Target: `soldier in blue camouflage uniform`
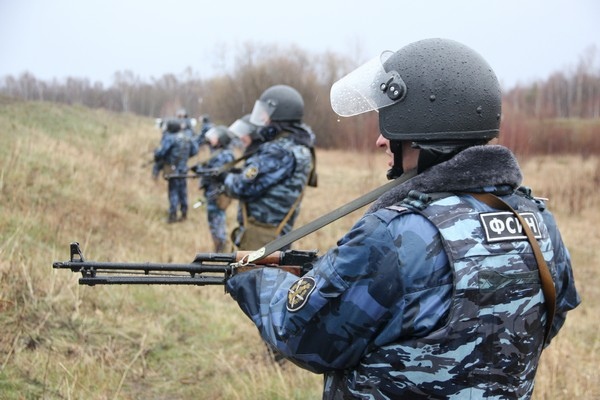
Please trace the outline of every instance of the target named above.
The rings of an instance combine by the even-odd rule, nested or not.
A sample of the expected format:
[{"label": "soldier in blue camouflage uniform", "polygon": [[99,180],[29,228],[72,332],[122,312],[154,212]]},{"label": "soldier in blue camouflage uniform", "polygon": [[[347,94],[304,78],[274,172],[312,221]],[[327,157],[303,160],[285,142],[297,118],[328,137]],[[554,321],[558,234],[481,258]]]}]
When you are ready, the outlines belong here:
[{"label": "soldier in blue camouflage uniform", "polygon": [[198,148],[189,130],[184,128],[182,121],[178,119],[174,119],[167,122],[167,133],[162,136],[160,146],[155,150],[154,157],[155,163],[162,165],[165,176],[168,180],[169,212],[167,222],[172,223],[177,221],[177,211],[180,210],[181,214],[180,220],[185,220],[187,216],[188,205],[187,198],[187,180],[184,178],[169,178],[170,175],[185,175],[188,170],[187,163],[189,158],[198,153]]},{"label": "soldier in blue camouflage uniform", "polygon": [[181,129],[186,132],[187,135],[194,136],[194,130],[193,132],[194,126],[196,121],[194,119],[190,118],[186,110],[182,108],[177,111],[176,115],[179,120],[180,120],[181,124]]},{"label": "soldier in blue camouflage uniform", "polygon": [[207,215],[208,223],[214,245],[214,251],[218,253],[226,251],[227,240],[226,213],[225,211],[229,201],[224,196],[224,192],[223,186],[216,176],[205,174],[209,170],[216,170],[235,160],[235,156],[231,147],[233,133],[229,132],[228,128],[220,125],[210,128],[205,135],[205,140],[209,144],[211,152],[210,158],[202,164],[192,167],[193,171],[200,174],[204,173],[200,180],[200,188],[204,191],[207,204]]},{"label": "soldier in blue camouflage uniform", "polygon": [[[258,328],[262,338],[299,366],[325,376],[323,399],[529,399],[533,393],[534,379],[540,355],[565,322],[566,313],[581,303],[573,279],[569,253],[563,242],[554,218],[543,202],[521,187],[522,174],[514,155],[504,146],[486,144],[499,133],[501,102],[500,86],[491,68],[477,53],[460,43],[443,39],[427,39],[409,45],[394,53],[386,53],[335,83],[330,94],[335,113],[346,117],[378,108],[381,134],[376,142],[390,157],[389,178],[399,177],[401,183],[381,196],[337,244],[315,262],[312,271],[300,278],[275,268],[261,268],[236,275],[227,282],[229,292]],[[545,297],[534,251],[511,213],[504,213],[479,200],[482,193],[490,193],[504,200],[521,214],[534,233],[554,283],[556,307],[547,338],[545,330],[552,298]]]},{"label": "soldier in blue camouflage uniform", "polygon": [[211,121],[209,115],[205,114],[201,116],[200,115],[199,121],[200,119],[200,128],[198,134],[195,138],[196,141],[198,146],[200,147],[203,145],[207,144],[206,134],[214,125]]},{"label": "soldier in blue camouflage uniform", "polygon": [[[246,160],[243,170],[238,173],[228,174],[224,182],[227,194],[240,201],[240,210],[238,214],[239,225],[234,234],[234,244],[240,249],[253,249],[291,230],[300,211],[303,192],[313,171],[313,154],[311,150],[314,144],[314,135],[309,127],[303,123],[304,102],[300,94],[294,88],[284,85],[276,85],[266,90],[256,102],[249,122],[258,128],[250,135],[242,135],[242,139],[253,149]],[[273,236],[268,239],[255,237],[249,225],[256,226],[272,231]]]}]

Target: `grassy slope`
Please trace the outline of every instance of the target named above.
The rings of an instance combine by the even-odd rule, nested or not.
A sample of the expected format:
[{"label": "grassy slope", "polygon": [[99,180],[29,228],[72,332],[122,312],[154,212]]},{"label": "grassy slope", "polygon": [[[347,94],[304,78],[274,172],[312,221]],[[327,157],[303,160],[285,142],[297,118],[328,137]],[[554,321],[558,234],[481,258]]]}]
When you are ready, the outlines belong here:
[{"label": "grassy slope", "polygon": [[[80,287],[71,272],[51,270],[51,262],[68,258],[68,242],[79,240],[87,258],[95,260],[189,262],[195,252],[211,249],[204,210],[193,210],[187,223],[168,225],[163,222],[167,203],[165,182],[151,180],[149,167],[141,168],[160,138],[150,119],[46,103],[19,103],[0,98],[0,282],[0,392],[3,398],[168,399],[312,399],[320,397],[321,378],[288,364],[281,368],[270,364],[255,329],[220,287]],[[577,160],[536,158],[523,163],[530,181],[524,182],[550,198],[575,261],[578,282],[586,303],[569,319],[563,333],[543,356],[535,398],[591,398],[590,393],[599,394],[596,367],[598,348],[598,319],[593,317],[599,304],[598,281],[595,275],[600,244],[597,189],[600,178],[598,159]],[[300,223],[307,222],[382,183],[382,156],[361,156],[339,152],[319,153],[319,188],[307,190]],[[300,241],[296,247],[326,249],[350,226],[359,212]],[[193,182],[190,186],[190,201],[200,195]],[[230,207],[229,219],[232,224],[234,207]]]}]

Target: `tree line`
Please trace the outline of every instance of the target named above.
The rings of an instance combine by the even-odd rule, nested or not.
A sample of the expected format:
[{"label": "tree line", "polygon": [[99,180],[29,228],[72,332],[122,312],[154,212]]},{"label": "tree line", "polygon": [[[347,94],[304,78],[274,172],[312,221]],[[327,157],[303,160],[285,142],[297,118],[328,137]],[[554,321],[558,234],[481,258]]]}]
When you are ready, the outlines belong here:
[{"label": "tree line", "polygon": [[518,85],[506,92],[503,96],[503,103],[514,113],[519,113],[534,118],[600,118],[600,66],[596,64],[598,53],[596,47],[590,47],[581,58],[575,69],[569,72],[558,71],[550,75],[548,79],[523,86]]},{"label": "tree line", "polygon": [[[141,79],[132,71],[115,72],[112,86],[106,87],[100,82],[92,83],[89,79],[68,77],[64,80],[41,81],[27,71],[18,76],[7,76],[0,80],[0,93],[13,97],[33,101],[47,101],[82,105],[93,108],[103,108],[117,112],[128,112],[156,118],[172,116],[180,108],[186,109],[191,118],[208,114],[215,123],[228,125],[243,115],[251,111],[255,101],[266,88],[276,84],[287,84],[299,90],[305,101],[305,120],[313,129],[317,136],[317,146],[324,148],[348,148],[356,150],[372,148],[377,129],[377,113],[369,113],[348,119],[339,117],[330,109],[329,90],[334,82],[357,66],[357,62],[348,57],[331,52],[312,54],[296,46],[281,48],[275,45],[258,45],[247,43],[238,50],[229,65],[224,64],[222,73],[208,78],[200,78],[190,67],[180,74],[166,74],[149,82]],[[590,48],[573,71],[558,71],[545,80],[504,90],[503,99],[502,141],[522,152],[548,152],[548,147],[525,146],[525,141],[514,139],[524,135],[523,130],[532,128],[524,121],[560,119],[600,119],[600,69],[596,64],[596,49]],[[600,152],[600,143],[597,146],[594,151]],[[594,125],[591,129],[598,130]]]}]

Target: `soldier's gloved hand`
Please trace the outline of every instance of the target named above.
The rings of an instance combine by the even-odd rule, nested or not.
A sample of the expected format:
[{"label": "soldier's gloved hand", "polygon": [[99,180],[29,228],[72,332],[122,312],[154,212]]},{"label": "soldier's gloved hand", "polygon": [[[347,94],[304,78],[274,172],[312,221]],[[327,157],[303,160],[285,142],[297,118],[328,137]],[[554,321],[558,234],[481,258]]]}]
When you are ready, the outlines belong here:
[{"label": "soldier's gloved hand", "polygon": [[240,173],[244,170],[241,168],[232,168],[228,171],[229,173],[238,174]]}]

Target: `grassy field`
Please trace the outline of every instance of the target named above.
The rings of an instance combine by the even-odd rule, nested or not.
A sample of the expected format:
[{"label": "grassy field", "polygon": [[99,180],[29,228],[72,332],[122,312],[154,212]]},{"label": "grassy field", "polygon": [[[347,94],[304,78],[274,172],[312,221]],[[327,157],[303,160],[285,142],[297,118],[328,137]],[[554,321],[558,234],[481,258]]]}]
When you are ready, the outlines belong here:
[{"label": "grassy field", "polygon": [[[130,261],[191,262],[195,253],[212,249],[204,208],[192,210],[186,223],[166,225],[166,182],[152,180],[147,162],[160,137],[151,119],[46,103],[22,103],[0,98],[0,399],[320,399],[322,378],[289,364],[279,366],[270,362],[255,329],[221,287],[128,286],[80,287],[75,274],[51,269],[52,261],[68,259],[68,243],[79,240],[87,260]],[[537,195],[549,198],[573,258],[574,272],[584,303],[570,315],[562,332],[543,355],[537,378],[534,399],[600,399],[599,359],[600,281],[598,274],[600,209],[599,205],[600,163],[598,157],[561,156],[520,159],[527,178],[524,183],[534,188]],[[298,226],[315,218],[384,183],[385,158],[381,155],[354,154],[337,151],[318,151],[319,188],[308,188]],[[295,248],[326,250],[344,233],[364,210],[359,211],[297,242]],[[194,180],[189,187],[191,203],[201,195]],[[233,228],[234,207],[228,208],[228,218]]]}]

